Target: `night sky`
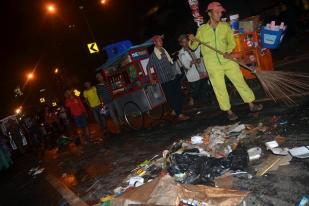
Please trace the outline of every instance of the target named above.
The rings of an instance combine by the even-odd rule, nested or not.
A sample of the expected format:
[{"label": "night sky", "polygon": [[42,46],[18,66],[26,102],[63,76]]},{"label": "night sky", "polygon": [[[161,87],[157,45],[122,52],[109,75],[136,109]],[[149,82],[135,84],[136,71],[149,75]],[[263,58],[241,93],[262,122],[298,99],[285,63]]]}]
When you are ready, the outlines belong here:
[{"label": "night sky", "polygon": [[[21,1],[9,0],[1,3],[2,11],[1,15],[2,29],[2,43],[0,48],[1,68],[1,104],[0,117],[13,113],[15,107],[26,100],[25,104],[34,107],[38,104],[39,89],[46,88],[49,96],[62,97],[61,90],[56,84],[57,80],[53,72],[54,68],[58,67],[65,82],[66,86],[80,87],[82,82],[89,80],[93,81],[95,76],[95,69],[105,61],[104,53],[89,55],[86,43],[96,41],[101,49],[108,44],[123,40],[130,39],[134,44],[141,43],[149,38],[154,34],[165,34],[167,49],[174,52],[177,48],[177,36],[182,33],[195,32],[195,26],[186,0],[106,0],[106,5],[101,5],[99,0],[64,0],[60,1],[26,0]],[[230,12],[239,13],[243,16],[254,14],[260,9],[275,1],[264,1],[269,3],[255,5],[255,1],[237,0],[221,1]],[[23,88],[26,78],[26,73],[32,71],[35,67],[35,79],[27,84],[24,91],[25,95],[19,100],[14,98],[14,88],[19,85]],[[57,7],[57,14],[53,15],[47,14],[44,5],[52,1]],[[200,7],[205,8],[209,1],[200,1]],[[158,11],[149,16],[149,11],[157,6]]]}]

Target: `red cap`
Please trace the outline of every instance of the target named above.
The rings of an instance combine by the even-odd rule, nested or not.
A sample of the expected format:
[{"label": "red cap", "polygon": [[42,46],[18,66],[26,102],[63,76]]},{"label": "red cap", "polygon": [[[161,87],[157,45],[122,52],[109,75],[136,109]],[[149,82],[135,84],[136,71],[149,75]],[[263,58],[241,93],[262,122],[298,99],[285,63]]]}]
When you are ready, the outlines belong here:
[{"label": "red cap", "polygon": [[206,11],[213,10],[221,12],[225,12],[225,10],[223,6],[218,2],[212,2],[208,4],[207,9]]},{"label": "red cap", "polygon": [[163,37],[160,35],[156,35],[151,38],[154,42],[160,41],[158,40],[163,40]]}]

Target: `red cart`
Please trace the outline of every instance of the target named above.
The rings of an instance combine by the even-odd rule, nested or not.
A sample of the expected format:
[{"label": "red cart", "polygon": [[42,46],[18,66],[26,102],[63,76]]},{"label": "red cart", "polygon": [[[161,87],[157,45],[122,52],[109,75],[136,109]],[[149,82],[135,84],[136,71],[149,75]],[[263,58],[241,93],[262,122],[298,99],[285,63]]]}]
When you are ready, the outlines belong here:
[{"label": "red cart", "polygon": [[[107,62],[98,68],[97,71],[103,75],[108,85],[112,91],[114,104],[116,105],[118,116],[120,120],[124,120],[131,128],[136,130],[141,129],[144,125],[145,118],[144,117],[145,113],[153,118],[161,118],[163,115],[163,105],[166,101],[163,91],[159,83],[155,84],[149,84],[149,80],[146,68],[149,60],[149,50],[153,44],[151,40],[142,44],[133,46],[130,41],[123,41],[103,47],[107,54],[108,58]],[[152,110],[156,110],[156,112],[152,114]]]}]

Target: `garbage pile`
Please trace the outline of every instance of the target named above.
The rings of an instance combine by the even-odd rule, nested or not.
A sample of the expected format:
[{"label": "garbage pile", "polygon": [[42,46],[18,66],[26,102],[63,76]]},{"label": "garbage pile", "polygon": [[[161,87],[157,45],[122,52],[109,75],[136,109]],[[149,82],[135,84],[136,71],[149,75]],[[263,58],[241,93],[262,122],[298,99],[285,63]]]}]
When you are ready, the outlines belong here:
[{"label": "garbage pile", "polygon": [[[218,126],[210,127],[200,134],[198,134],[186,140],[181,140],[172,144],[169,148],[163,151],[162,155],[155,155],[154,157],[139,164],[122,183],[121,185],[114,189],[114,197],[120,198],[106,198],[112,203],[122,198],[127,197],[128,193],[134,189],[142,188],[149,184],[153,184],[155,180],[163,178],[164,180],[169,179],[169,182],[181,191],[185,185],[189,185],[194,192],[203,185],[203,190],[211,188],[216,190],[215,178],[230,172],[229,174],[237,174],[241,171],[245,171],[248,167],[249,157],[246,148],[239,142],[249,135],[247,125],[237,124],[225,126]],[[227,195],[230,191],[240,194],[237,204],[247,194],[235,190],[227,191]],[[182,201],[187,202],[194,201],[190,198],[176,199],[177,204]],[[144,203],[148,201],[136,201],[139,203]],[[143,191],[142,196],[145,193],[144,189],[138,191]],[[116,205],[127,205],[117,203]],[[101,201],[106,200],[105,196]],[[172,205],[176,205],[175,201]],[[203,199],[198,200],[202,201]]]},{"label": "garbage pile", "polygon": [[[245,139],[253,138],[257,138],[259,133],[266,134],[271,129],[260,123],[256,125],[242,124],[237,123],[232,125],[224,126],[215,126],[207,128],[204,132],[193,136],[191,138],[173,143],[170,147],[163,151],[162,155],[156,155],[152,158],[143,162],[136,167],[118,187],[113,190],[114,194],[108,198],[108,204],[101,199],[103,205],[151,204],[166,205],[238,205],[248,193],[235,190],[231,190],[231,186],[226,186],[233,177],[244,177],[251,180],[252,175],[248,173],[248,166],[250,162],[260,159],[262,155],[262,147],[245,148],[244,143]],[[267,171],[275,170],[282,165],[287,165],[293,156],[307,157],[304,151],[307,147],[289,149],[280,147],[281,142],[284,141],[284,137],[276,136],[273,141],[265,142],[265,148],[273,153],[269,155],[262,163],[255,167],[256,172],[256,176],[263,176]],[[212,195],[218,193],[217,189],[221,189],[222,196]],[[207,195],[204,191],[208,191]]]}]

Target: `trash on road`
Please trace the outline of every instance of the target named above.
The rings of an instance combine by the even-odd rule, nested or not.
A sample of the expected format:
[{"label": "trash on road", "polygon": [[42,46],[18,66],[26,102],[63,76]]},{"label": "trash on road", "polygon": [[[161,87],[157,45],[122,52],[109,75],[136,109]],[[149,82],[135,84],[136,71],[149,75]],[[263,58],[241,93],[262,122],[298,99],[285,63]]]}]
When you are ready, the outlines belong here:
[{"label": "trash on road", "polygon": [[274,138],[276,142],[280,145],[281,145],[286,141],[286,137],[285,137],[278,135]]},{"label": "trash on road", "polygon": [[250,161],[256,160],[260,158],[262,154],[262,149],[259,147],[254,147],[252,148],[251,148],[247,150],[249,158],[249,162]]},{"label": "trash on road", "polygon": [[133,178],[132,176],[129,180],[129,185],[132,187],[138,187],[144,184],[144,178],[143,178],[139,176],[134,176]]},{"label": "trash on road", "polygon": [[182,201],[194,201],[200,203],[204,202],[207,206],[208,204],[217,205],[221,205],[221,204],[233,206],[239,205],[248,193],[230,189],[209,187],[202,185],[194,185],[180,184],[175,181],[172,177],[168,175],[163,175],[165,176],[155,178],[154,180],[139,187],[128,190],[122,195],[111,200],[111,206],[127,206],[131,204],[138,204],[161,205],[178,205]]},{"label": "trash on road", "polygon": [[104,197],[103,196],[100,200],[101,202],[100,206],[110,206],[110,202],[113,197],[112,195],[108,195]]},{"label": "trash on road", "polygon": [[33,167],[35,168],[31,168],[28,172],[28,174],[33,176],[34,177],[42,173],[45,169],[46,168],[41,167],[43,168],[39,167]]},{"label": "trash on road", "polygon": [[273,140],[275,141],[270,141],[265,143],[265,145],[267,149],[267,150],[271,150],[270,149],[278,147],[280,145],[276,142],[278,141]]},{"label": "trash on road", "polygon": [[[275,155],[269,154],[264,161],[262,157],[263,152],[261,147],[254,147],[247,149],[242,142],[249,138],[256,138],[267,131],[271,127],[265,126],[262,122],[256,125],[242,124],[236,123],[236,124],[224,126],[212,126],[200,133],[192,136],[188,139],[183,139],[173,143],[169,148],[163,150],[161,157],[157,155],[150,159],[140,163],[114,191],[115,196],[111,201],[111,205],[147,204],[170,205],[177,205],[181,202],[185,204],[205,204],[217,202],[219,204],[223,199],[229,203],[224,205],[238,205],[248,193],[229,189],[233,187],[233,181],[237,178],[252,180],[252,175],[248,173],[248,167],[253,160],[263,160],[262,163],[256,166],[257,176],[261,176],[270,171],[276,170],[280,166],[289,164],[292,158],[287,149],[279,147],[286,139],[281,136],[272,137],[276,140],[265,143],[267,149],[271,150]],[[209,193],[205,197],[205,191]]]},{"label": "trash on road", "polygon": [[268,172],[269,171],[273,171],[277,170],[280,166],[288,165],[292,158],[290,155],[283,156],[275,155],[269,155],[266,159],[266,160],[256,167],[256,171],[257,170],[256,176],[262,176]]},{"label": "trash on road", "polygon": [[303,147],[298,147],[290,149],[289,148],[289,152],[293,157],[302,158],[308,158],[309,156],[309,146],[301,146]]},{"label": "trash on road", "polygon": [[195,136],[191,137],[191,143],[195,145],[196,144],[203,144],[203,137],[201,136]]},{"label": "trash on road", "polygon": [[288,151],[290,150],[288,148],[284,148],[276,147],[277,148],[272,148],[271,150],[273,154],[280,155],[287,155],[290,153]]},{"label": "trash on road", "polygon": [[167,149],[162,151],[162,157],[156,156],[141,163],[134,169],[131,172],[119,187],[114,190],[114,195],[118,196],[135,187],[141,187],[159,176],[160,174],[168,172],[176,182],[183,184],[201,184],[215,186],[216,184],[214,180],[219,177],[226,174],[233,174],[230,178],[241,176],[243,172],[245,176],[248,176],[247,169],[249,162],[249,156],[246,148],[241,144],[238,143],[249,135],[252,130],[260,131],[262,127],[267,128],[260,124],[256,126],[236,123],[236,124],[224,126],[217,126],[209,127],[201,133],[193,136],[189,139],[186,139],[175,142]]},{"label": "trash on road", "polygon": [[272,141],[270,141],[265,143],[265,147],[266,145],[267,150],[271,150],[273,154],[280,155],[288,155],[288,153],[289,149],[287,148],[281,148],[276,140]]},{"label": "trash on road", "polygon": [[216,187],[223,188],[227,188],[231,189],[233,186],[234,177],[232,173],[227,173],[223,175],[215,178],[214,180],[215,184]]}]

